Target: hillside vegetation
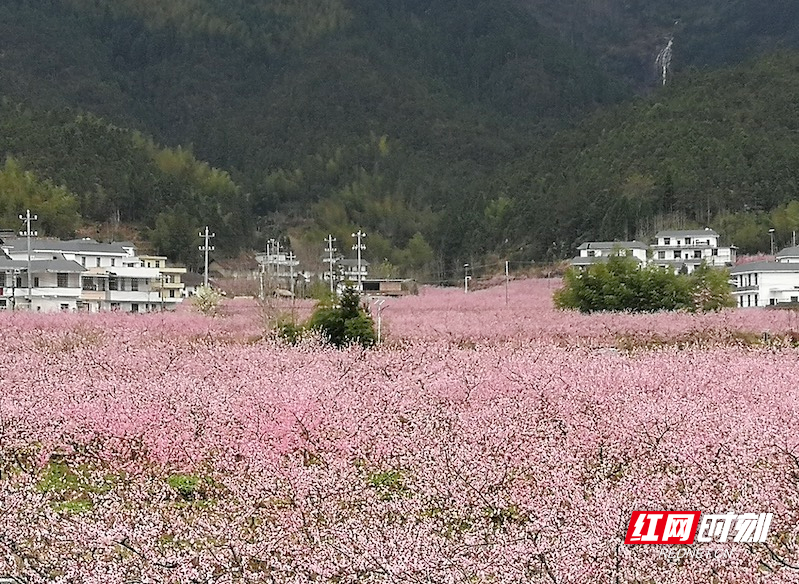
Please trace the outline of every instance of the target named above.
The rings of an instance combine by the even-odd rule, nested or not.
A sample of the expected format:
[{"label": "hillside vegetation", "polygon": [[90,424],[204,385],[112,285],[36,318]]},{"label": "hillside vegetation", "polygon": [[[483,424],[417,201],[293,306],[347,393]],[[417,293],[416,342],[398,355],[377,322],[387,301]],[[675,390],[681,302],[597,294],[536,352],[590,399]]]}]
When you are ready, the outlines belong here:
[{"label": "hillside vegetation", "polygon": [[[519,241],[529,232],[539,233],[537,254],[545,253],[547,244],[571,248],[582,240],[642,237],[664,226],[710,225],[718,228],[745,251],[767,250],[769,225],[793,199],[799,198],[799,115],[799,55],[779,54],[724,71],[688,74],[645,99],[592,116],[575,129],[557,134],[528,158],[505,170],[506,183],[500,187],[515,196],[506,216],[512,238]],[[765,223],[757,238],[746,232],[755,219]],[[779,237],[786,242],[793,227],[783,221]]]},{"label": "hillside vegetation", "polygon": [[[704,3],[603,0],[580,5],[529,0],[402,0],[224,1],[44,0],[0,5],[0,91],[3,95],[0,152],[44,184],[61,185],[77,202],[78,221],[118,220],[138,226],[158,250],[184,261],[193,261],[197,226],[208,224],[217,232],[219,253],[234,254],[246,247],[261,248],[266,238],[292,235],[292,245],[318,257],[324,236],[332,232],[345,252],[355,228],[369,232],[367,256],[390,272],[416,273],[437,280],[455,276],[463,262],[494,254],[540,260],[568,256],[574,244],[588,237],[619,238],[653,229],[661,221],[716,223],[734,235],[742,220],[723,215],[747,209],[763,212],[745,225],[753,234],[793,193],[793,55],[772,50],[796,46],[798,9],[784,0],[773,0],[766,9],[750,0]],[[674,56],[669,85],[660,89],[653,58],[673,35]],[[652,94],[626,105],[636,90]]]}]

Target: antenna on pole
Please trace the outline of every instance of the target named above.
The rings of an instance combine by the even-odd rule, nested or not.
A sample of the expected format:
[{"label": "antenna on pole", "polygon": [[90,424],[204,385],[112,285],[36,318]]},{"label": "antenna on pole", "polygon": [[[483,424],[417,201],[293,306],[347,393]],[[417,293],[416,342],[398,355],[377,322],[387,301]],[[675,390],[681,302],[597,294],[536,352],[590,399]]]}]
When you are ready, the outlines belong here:
[{"label": "antenna on pole", "polygon": [[204,232],[200,232],[199,236],[204,238],[204,245],[200,246],[199,250],[204,252],[204,287],[208,288],[209,282],[209,252],[215,250],[215,247],[209,245],[209,239],[215,237],[215,234],[209,232],[209,227],[206,225]]},{"label": "antenna on pole", "polygon": [[20,232],[20,235],[27,238],[27,273],[28,295],[27,299],[29,308],[32,308],[32,291],[31,268],[31,236],[37,236],[39,232],[31,230],[31,222],[38,220],[37,214],[31,215],[30,209],[27,209],[25,215],[19,215],[19,219],[25,223],[25,230]]},{"label": "antenna on pole", "polygon": [[366,237],[366,233],[364,233],[360,230],[351,236],[357,238],[357,243],[353,247],[354,250],[357,250],[357,276],[358,290],[362,292],[362,250],[366,250],[366,246],[362,243],[362,239]]},{"label": "antenna on pole", "polygon": [[336,261],[334,258],[333,254],[337,249],[333,247],[333,243],[337,240],[329,234],[325,240],[327,244],[325,251],[329,255],[324,261],[329,264],[330,290],[331,294],[335,293],[334,292],[334,265]]}]

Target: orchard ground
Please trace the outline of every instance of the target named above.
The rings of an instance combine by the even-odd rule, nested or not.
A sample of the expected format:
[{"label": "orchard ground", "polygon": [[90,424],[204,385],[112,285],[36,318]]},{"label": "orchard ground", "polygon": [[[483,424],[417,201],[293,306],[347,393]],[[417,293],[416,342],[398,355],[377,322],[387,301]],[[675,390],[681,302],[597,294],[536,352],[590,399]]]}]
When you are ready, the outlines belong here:
[{"label": "orchard ground", "polygon": [[[462,290],[423,289],[420,296],[388,300],[383,311],[385,343],[376,349],[331,349],[312,338],[290,347],[265,333],[264,324],[289,303],[264,311],[248,300],[229,300],[215,319],[186,311],[143,315],[2,313],[0,356],[0,573],[28,582],[97,583],[315,582],[556,583],[583,582],[797,582],[799,481],[799,323],[793,311],[738,309],[716,314],[586,315],[554,311],[550,297],[558,281],[529,280],[511,283],[507,305],[503,286],[464,295]],[[775,514],[767,544],[694,544],[691,554],[666,553],[662,546],[627,546],[623,543],[631,511],[663,509]],[[307,317],[312,305],[298,302],[297,313]]]}]

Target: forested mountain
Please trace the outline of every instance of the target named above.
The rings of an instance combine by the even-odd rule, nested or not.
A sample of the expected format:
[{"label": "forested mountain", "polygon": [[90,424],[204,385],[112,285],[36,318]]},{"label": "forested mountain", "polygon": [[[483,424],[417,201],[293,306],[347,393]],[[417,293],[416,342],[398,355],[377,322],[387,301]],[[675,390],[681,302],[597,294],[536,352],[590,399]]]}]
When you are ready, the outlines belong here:
[{"label": "forested mountain", "polygon": [[[317,249],[326,233],[334,233],[345,251],[354,228],[369,232],[367,257],[421,273],[430,270],[445,278],[461,262],[493,252],[533,260],[564,255],[585,236],[622,237],[654,225],[659,215],[675,213],[684,221],[712,221],[745,205],[767,212],[791,198],[791,172],[771,173],[773,165],[790,163],[796,146],[788,129],[794,59],[788,52],[753,63],[751,59],[797,46],[799,9],[786,0],[761,1],[609,0],[546,2],[540,0],[206,0],[13,0],[0,4],[0,153],[13,159],[12,170],[74,197],[80,218],[93,221],[117,219],[140,227],[158,249],[187,261],[192,255],[194,230],[207,223],[220,235],[216,248],[232,253],[290,233],[293,245]],[[670,39],[674,39],[669,81],[663,89],[653,61]],[[761,132],[751,120],[762,120],[769,101],[786,104]],[[686,138],[707,151],[699,170]],[[736,172],[710,172],[728,166]]]},{"label": "forested mountain", "polygon": [[787,243],[799,222],[784,219],[785,206],[799,198],[799,54],[775,54],[728,70],[692,74],[681,77],[651,96],[592,115],[574,129],[559,132],[530,154],[507,168],[494,190],[512,194],[503,223],[510,241],[522,241],[534,232],[538,239],[532,242],[535,255],[561,254],[561,246],[572,250],[580,241],[644,237],[665,227],[712,225],[745,252],[767,251],[769,240],[768,229],[774,225],[782,242]]}]

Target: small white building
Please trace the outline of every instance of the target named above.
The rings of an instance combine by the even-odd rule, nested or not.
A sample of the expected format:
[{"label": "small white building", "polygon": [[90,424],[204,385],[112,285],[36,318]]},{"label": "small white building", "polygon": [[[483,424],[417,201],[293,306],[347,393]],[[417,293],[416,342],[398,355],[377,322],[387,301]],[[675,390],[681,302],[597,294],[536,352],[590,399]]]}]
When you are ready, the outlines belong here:
[{"label": "small white building", "polygon": [[42,312],[51,312],[60,310],[73,311],[77,309],[81,294],[81,275],[86,269],[73,260],[68,260],[61,256],[57,256],[50,259],[31,259],[29,275],[27,260],[16,260],[4,255],[0,259],[0,309],[14,310],[18,309]]},{"label": "small white building", "polygon": [[719,247],[719,234],[712,229],[706,228],[702,230],[675,230],[661,231],[656,234],[656,243],[651,246],[652,254],[652,263],[658,266],[670,268],[676,271],[683,269],[690,273],[703,262],[712,267],[728,267],[734,265],[736,258],[736,246]]},{"label": "small white building", "polygon": [[776,261],[782,263],[799,263],[799,246],[792,246],[784,249],[777,253],[776,257]]},{"label": "small white building", "polygon": [[730,271],[733,297],[739,307],[754,307],[773,306],[786,303],[799,304],[799,247],[791,247],[778,252],[776,261],[766,261],[752,262],[733,267]]},{"label": "small white building", "polygon": [[634,258],[644,265],[647,261],[647,255],[648,247],[645,243],[638,241],[623,241],[621,242],[585,242],[578,247],[579,255],[571,260],[571,265],[578,267],[585,267],[596,263],[605,261],[612,256],[626,256]]},{"label": "small white building", "polygon": [[368,272],[369,262],[361,258],[360,265],[357,259],[340,259],[337,264],[341,272],[341,279],[356,282],[364,279],[368,277]]}]

